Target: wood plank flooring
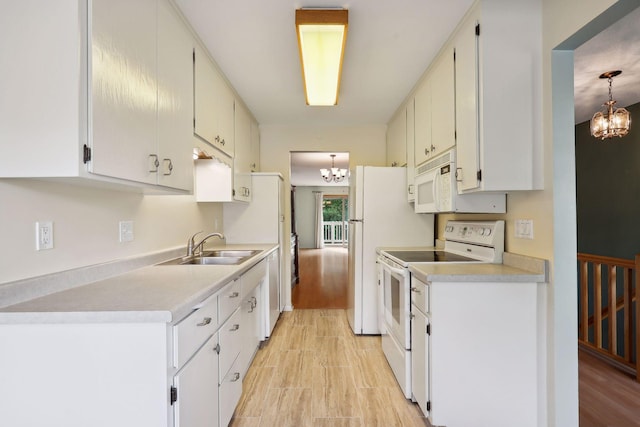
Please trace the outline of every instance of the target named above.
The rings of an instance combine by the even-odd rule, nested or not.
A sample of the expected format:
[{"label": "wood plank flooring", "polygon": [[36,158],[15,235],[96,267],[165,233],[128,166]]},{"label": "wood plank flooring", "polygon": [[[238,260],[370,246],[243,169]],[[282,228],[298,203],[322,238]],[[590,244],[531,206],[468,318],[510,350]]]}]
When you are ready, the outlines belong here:
[{"label": "wood plank flooring", "polygon": [[[348,427],[391,426],[430,426],[417,406],[404,398],[382,353],[379,337],[363,337],[353,335],[346,320],[346,305],[347,267],[347,253],[345,248],[328,248],[320,250],[300,250],[300,282],[293,290],[292,296],[295,311],[283,313],[271,339],[258,353],[243,383],[244,392],[231,424],[235,427],[274,426]],[[640,427],[640,383],[589,354],[579,351],[580,427]]]},{"label": "wood plank flooring", "polygon": [[580,427],[640,427],[640,384],[633,378],[623,373],[587,352],[580,350],[579,355],[579,383]]},{"label": "wood plank flooring", "polygon": [[411,426],[422,427],[430,425],[417,406],[404,397],[381,350],[380,337],[355,336],[348,325],[345,311],[340,309],[298,309],[283,313],[270,340],[257,354],[243,382],[243,394],[230,426],[239,427],[328,427]]},{"label": "wood plank flooring", "polygon": [[339,247],[327,247],[323,249],[300,249],[299,254],[299,265],[300,281],[292,290],[292,303],[295,308],[346,308],[347,298],[348,272],[348,255],[347,248]]}]

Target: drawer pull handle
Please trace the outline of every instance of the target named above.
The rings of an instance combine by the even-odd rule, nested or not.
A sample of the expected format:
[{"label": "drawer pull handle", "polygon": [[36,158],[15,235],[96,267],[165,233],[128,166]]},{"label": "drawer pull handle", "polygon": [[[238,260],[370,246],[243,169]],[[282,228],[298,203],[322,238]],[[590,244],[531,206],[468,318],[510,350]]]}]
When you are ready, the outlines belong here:
[{"label": "drawer pull handle", "polygon": [[422,292],[416,287],[411,287],[411,291],[417,293],[417,294],[421,294]]},{"label": "drawer pull handle", "polygon": [[211,323],[212,319],[211,317],[205,317],[202,322],[198,323],[197,326],[205,326]]},{"label": "drawer pull handle", "polygon": [[231,331],[235,331],[239,330],[240,325],[238,324],[234,324],[230,330]]},{"label": "drawer pull handle", "polygon": [[229,297],[230,298],[236,298],[240,295],[239,294],[238,292],[234,292],[230,294]]},{"label": "drawer pull handle", "polygon": [[235,372],[231,380],[231,382],[235,382],[239,380],[240,378],[240,373],[236,372]]}]

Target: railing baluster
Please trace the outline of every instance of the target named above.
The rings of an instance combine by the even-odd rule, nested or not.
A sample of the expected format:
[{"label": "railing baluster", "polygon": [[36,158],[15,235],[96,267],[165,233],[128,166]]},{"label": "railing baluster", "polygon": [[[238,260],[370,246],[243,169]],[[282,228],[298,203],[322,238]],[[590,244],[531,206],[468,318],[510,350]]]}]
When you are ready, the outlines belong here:
[{"label": "railing baluster", "polygon": [[631,288],[633,284],[632,277],[633,270],[629,268],[624,268],[624,278],[623,301],[624,343],[624,357],[625,361],[630,362],[632,353],[631,349],[633,326],[631,323],[631,296],[632,290]]},{"label": "railing baluster", "polygon": [[588,341],[589,337],[588,330],[589,332],[589,320],[588,303],[589,299],[588,286],[588,270],[589,264],[585,261],[580,261],[580,268],[581,274],[580,283],[581,289],[580,293],[581,297],[581,311],[580,332],[579,336],[584,342]]},{"label": "railing baluster", "polygon": [[601,263],[593,263],[594,273],[594,343],[598,349],[602,349],[602,332],[601,334],[602,326],[602,276]]},{"label": "railing baluster", "polygon": [[617,291],[617,269],[615,265],[608,265],[608,314],[608,324],[609,336],[608,345],[610,353],[617,355],[617,311],[616,307]]}]

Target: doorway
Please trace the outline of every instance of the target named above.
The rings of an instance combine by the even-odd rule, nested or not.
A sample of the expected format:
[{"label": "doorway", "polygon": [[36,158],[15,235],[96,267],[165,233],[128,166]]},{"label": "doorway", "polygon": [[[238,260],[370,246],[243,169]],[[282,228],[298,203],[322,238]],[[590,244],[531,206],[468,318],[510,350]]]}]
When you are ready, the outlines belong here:
[{"label": "doorway", "polygon": [[[297,260],[298,282],[292,289],[292,303],[295,308],[346,308],[346,294],[348,279],[347,263],[348,259],[348,181],[349,153],[343,152],[290,152],[290,176],[292,187],[291,214],[292,222],[292,237],[298,242],[296,252],[291,255]],[[336,180],[323,178],[320,170],[333,168],[345,170],[345,178]]]}]

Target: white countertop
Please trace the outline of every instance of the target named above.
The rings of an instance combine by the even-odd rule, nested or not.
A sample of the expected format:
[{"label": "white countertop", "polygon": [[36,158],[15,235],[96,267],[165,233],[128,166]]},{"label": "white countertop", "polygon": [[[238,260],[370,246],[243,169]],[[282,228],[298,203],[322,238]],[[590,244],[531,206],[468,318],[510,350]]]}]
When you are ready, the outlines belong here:
[{"label": "white countertop", "polygon": [[[409,263],[409,271],[422,281],[439,282],[501,282],[542,283],[547,282],[548,266],[546,260],[505,252],[502,264],[478,263]],[[378,247],[376,253],[398,250],[410,251],[415,250],[434,250],[434,247]]]},{"label": "white countertop", "polygon": [[545,282],[545,274],[526,270],[502,264],[474,263],[409,263],[409,271],[422,281],[429,282],[512,282],[540,283]]},{"label": "white countertop", "polygon": [[144,322],[162,322],[171,323],[181,319],[193,310],[195,305],[216,292],[272,252],[278,245],[265,244],[248,244],[206,248],[211,249],[233,248],[238,249],[247,248],[258,249],[262,251],[239,265],[154,265],[142,268],[117,276],[37,298],[0,309],[0,323],[59,323]]}]

